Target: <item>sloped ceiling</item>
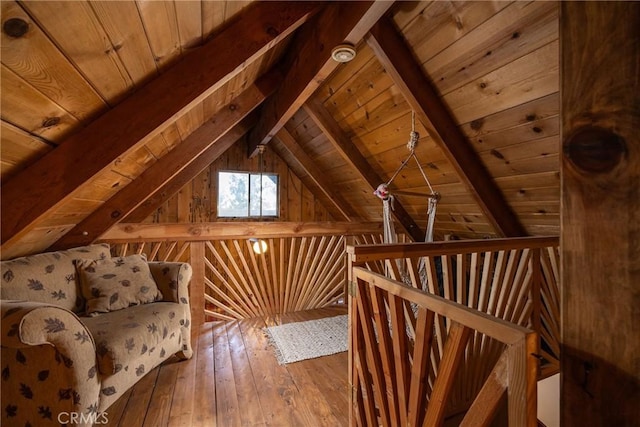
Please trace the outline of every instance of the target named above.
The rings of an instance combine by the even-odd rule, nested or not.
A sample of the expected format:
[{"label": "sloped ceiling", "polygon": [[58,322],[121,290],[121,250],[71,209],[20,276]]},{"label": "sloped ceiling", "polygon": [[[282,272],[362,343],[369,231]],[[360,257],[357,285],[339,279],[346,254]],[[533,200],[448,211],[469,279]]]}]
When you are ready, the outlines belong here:
[{"label": "sloped ceiling", "polygon": [[[216,144],[229,144],[247,133],[251,144],[268,143],[313,191],[322,192],[316,174],[330,184],[340,211],[350,220],[380,221],[380,201],[371,194],[377,182],[387,181],[409,153],[406,146],[415,110],[420,138],[415,151],[435,191],[441,193],[435,234],[478,237],[508,234],[495,225],[511,215],[524,234],[559,234],[559,86],[558,5],[554,2],[403,2],[330,4],[303,2],[277,3],[186,1],[62,2],[2,2],[2,259],[44,250],[52,245],[95,240],[99,225],[119,222],[149,197],[162,183],[178,176],[180,168],[165,180],[153,165],[172,152],[171,162],[188,162]],[[411,164],[395,178],[391,189],[398,192],[396,217],[410,232],[425,228],[428,189],[417,167]],[[412,65],[397,68],[378,51],[387,41],[385,34],[398,36]],[[355,61],[339,65],[326,60],[330,47],[345,40],[358,45]],[[433,123],[437,108],[421,104],[428,85],[453,128],[441,130],[442,118]],[[98,224],[84,238],[82,224]],[[452,157],[460,147],[461,139],[468,155]],[[404,74],[414,66],[419,72],[412,77]],[[123,192],[133,181],[136,191]],[[107,220],[95,214],[101,210],[107,213]],[[304,159],[316,168],[304,168]]]}]

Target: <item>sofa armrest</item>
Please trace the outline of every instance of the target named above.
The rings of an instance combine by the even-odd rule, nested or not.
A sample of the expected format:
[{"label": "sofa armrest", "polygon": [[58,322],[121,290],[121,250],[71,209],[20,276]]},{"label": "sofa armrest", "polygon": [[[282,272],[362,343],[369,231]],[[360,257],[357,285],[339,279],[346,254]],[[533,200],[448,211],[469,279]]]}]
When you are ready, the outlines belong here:
[{"label": "sofa armrest", "polygon": [[64,355],[80,352],[92,355],[91,359],[95,363],[95,353],[96,349],[94,340],[90,332],[74,313],[64,308],[44,303],[23,301],[0,300],[0,310],[2,321],[2,347],[15,348],[25,348],[30,346],[43,345],[47,344],[55,347]]},{"label": "sofa armrest", "polygon": [[188,263],[172,262],[149,262],[150,271],[159,289],[163,295],[163,301],[174,302],[181,304],[184,309],[184,321],[181,325],[181,335],[182,349],[178,356],[183,359],[188,359],[192,357],[193,353],[191,342],[191,308],[189,304],[189,290],[188,286],[192,276],[192,268]]},{"label": "sofa armrest", "polygon": [[100,389],[100,379],[97,372],[95,342],[90,332],[73,312],[63,308],[44,303],[7,300],[0,301],[2,360],[2,396],[13,396],[6,404],[14,406],[17,417],[36,414],[41,407],[40,416],[50,415],[55,422],[58,413],[69,412],[92,414],[97,413]]},{"label": "sofa armrest", "polygon": [[174,262],[149,262],[150,271],[157,285],[163,296],[163,301],[174,302],[184,304],[189,304],[189,294],[188,287],[192,274],[192,268],[188,263]]}]

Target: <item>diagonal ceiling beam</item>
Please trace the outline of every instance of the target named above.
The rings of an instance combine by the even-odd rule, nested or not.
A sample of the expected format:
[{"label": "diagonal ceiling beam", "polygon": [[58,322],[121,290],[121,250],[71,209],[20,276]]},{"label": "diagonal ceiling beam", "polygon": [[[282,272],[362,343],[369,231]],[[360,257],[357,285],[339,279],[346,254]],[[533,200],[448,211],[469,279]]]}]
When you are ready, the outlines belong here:
[{"label": "diagonal ceiling beam", "polygon": [[181,171],[206,150],[213,145],[264,101],[275,89],[281,80],[281,75],[276,71],[264,76],[234,99],[227,107],[218,112],[177,146],[148,168],[138,177],[104,203],[54,244],[50,249],[57,250],[90,244],[95,241],[112,226],[119,222]]},{"label": "diagonal ceiling beam", "polygon": [[353,208],[340,194],[333,190],[334,186],[325,176],[323,172],[308,155],[284,126],[278,133],[275,138],[288,150],[295,160],[307,174],[326,199],[349,221],[357,220],[359,216]]},{"label": "diagonal ceiling beam", "polygon": [[2,209],[1,244],[17,240],[35,226],[37,221],[63,202],[86,181],[108,167],[117,158],[138,147],[196,104],[204,99],[276,44],[286,38],[318,10],[318,2],[256,2],[238,19],[202,47],[193,51],[172,67],[86,127],[78,130],[57,148],[2,185]]},{"label": "diagonal ceiling beam", "polygon": [[460,177],[492,225],[499,234],[508,237],[526,236],[527,233],[506,201],[500,190],[467,139],[458,126],[438,94],[436,89],[425,75],[403,39],[389,18],[383,18],[375,25],[366,39],[376,56],[428,131],[432,139],[440,146]]},{"label": "diagonal ceiling beam", "polygon": [[[322,131],[342,157],[352,168],[356,170],[364,181],[369,185],[372,190],[376,189],[378,185],[387,181],[378,175],[373,169],[366,159],[341,128],[337,122],[321,104],[316,100],[310,100],[304,106],[305,110]],[[395,199],[393,214],[395,218],[416,243],[424,241],[424,234],[420,229],[412,218],[399,201]]]},{"label": "diagonal ceiling beam", "polygon": [[347,1],[343,2],[332,2],[319,14],[307,23],[296,36],[292,46],[289,50],[290,54],[284,61],[287,72],[284,83],[265,105],[263,114],[255,129],[250,133],[249,146],[249,157],[256,154],[258,145],[267,144],[272,138],[315,91],[319,86],[339,65],[331,56],[331,49],[344,42],[355,44],[359,42],[369,30],[392,5],[393,1]]},{"label": "diagonal ceiling beam", "polygon": [[152,195],[143,202],[134,210],[130,214],[123,218],[122,222],[133,223],[137,223],[142,222],[152,214],[211,164],[242,138],[256,124],[258,117],[258,113],[254,112],[233,128],[197,157],[187,166],[169,181],[162,186]]}]

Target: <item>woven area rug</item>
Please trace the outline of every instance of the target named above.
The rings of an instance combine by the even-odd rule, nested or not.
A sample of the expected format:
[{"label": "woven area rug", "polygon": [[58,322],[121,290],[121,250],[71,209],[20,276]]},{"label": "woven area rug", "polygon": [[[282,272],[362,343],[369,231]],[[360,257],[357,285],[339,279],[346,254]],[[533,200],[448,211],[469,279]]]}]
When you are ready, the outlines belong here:
[{"label": "woven area rug", "polygon": [[341,315],[320,319],[286,324],[264,328],[275,351],[279,364],[285,364],[347,351],[348,321],[348,315]]}]

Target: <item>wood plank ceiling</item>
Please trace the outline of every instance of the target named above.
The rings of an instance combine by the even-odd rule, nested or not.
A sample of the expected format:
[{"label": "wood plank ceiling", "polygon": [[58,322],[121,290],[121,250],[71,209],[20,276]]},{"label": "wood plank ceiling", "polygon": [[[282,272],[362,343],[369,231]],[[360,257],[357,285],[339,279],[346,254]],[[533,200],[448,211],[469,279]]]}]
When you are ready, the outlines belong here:
[{"label": "wood plank ceiling", "polygon": [[[420,135],[416,153],[435,188],[441,195],[436,223],[436,236],[451,234],[464,238],[502,235],[559,234],[559,70],[558,9],[557,2],[451,1],[397,2],[242,2],[230,1],[2,2],[1,74],[2,258],[94,241],[115,222],[141,220],[189,181],[245,133],[251,151],[262,142],[285,162],[337,221],[381,221],[381,202],[370,193],[377,183],[388,180],[408,153],[406,145],[411,127],[411,112],[416,110]],[[397,195],[396,220],[417,240],[426,226],[426,196]],[[413,164],[396,177],[391,189],[427,194],[427,186]],[[358,46],[356,59],[340,65],[329,59],[330,48],[346,40]],[[388,56],[392,52],[407,51],[402,58]],[[248,102],[252,89],[263,94]],[[401,50],[388,48],[393,41]]]}]

